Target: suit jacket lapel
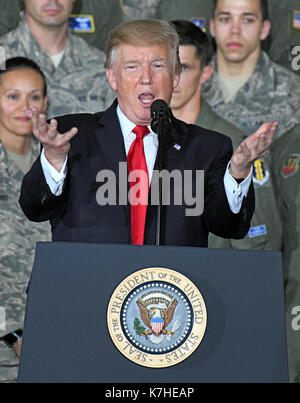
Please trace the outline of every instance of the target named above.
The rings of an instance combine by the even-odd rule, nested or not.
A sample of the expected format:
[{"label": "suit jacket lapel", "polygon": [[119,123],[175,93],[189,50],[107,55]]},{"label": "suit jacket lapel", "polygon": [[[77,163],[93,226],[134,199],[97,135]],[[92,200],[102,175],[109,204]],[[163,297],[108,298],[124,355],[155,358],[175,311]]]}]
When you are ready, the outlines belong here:
[{"label": "suit jacket lapel", "polygon": [[125,150],[123,137],[120,126],[118,118],[116,112],[116,102],[114,102],[112,106],[102,114],[101,113],[98,123],[100,127],[96,128],[95,134],[100,147],[103,152],[104,159],[105,159],[109,168],[114,172],[116,176],[119,176],[119,162],[126,162],[126,154]]},{"label": "suit jacket lapel", "polygon": [[[99,144],[108,167],[115,175],[116,179],[116,184],[118,191],[117,198],[122,193],[123,204],[129,225],[128,226],[130,232],[130,207],[128,201],[128,196],[129,188],[127,170],[127,161],[124,141],[116,111],[117,101],[115,101],[109,109],[99,115],[98,126],[95,131],[95,135]],[[120,170],[120,166],[122,166],[122,170]],[[118,184],[122,184],[121,188]]]}]

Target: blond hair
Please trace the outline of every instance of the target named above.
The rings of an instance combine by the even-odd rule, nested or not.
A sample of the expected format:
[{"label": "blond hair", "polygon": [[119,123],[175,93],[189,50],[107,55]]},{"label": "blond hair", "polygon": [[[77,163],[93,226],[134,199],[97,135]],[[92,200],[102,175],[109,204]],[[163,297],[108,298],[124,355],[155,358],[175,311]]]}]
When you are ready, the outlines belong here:
[{"label": "blond hair", "polygon": [[134,20],[119,25],[111,32],[107,42],[106,59],[104,67],[107,68],[113,68],[115,64],[118,54],[118,49],[121,44],[129,44],[135,46],[146,46],[157,45],[167,46],[169,51],[170,59],[173,63],[173,69],[175,74],[180,74],[181,70],[181,65],[179,57],[179,38],[175,29],[166,21],[157,20],[151,19],[153,20]]}]

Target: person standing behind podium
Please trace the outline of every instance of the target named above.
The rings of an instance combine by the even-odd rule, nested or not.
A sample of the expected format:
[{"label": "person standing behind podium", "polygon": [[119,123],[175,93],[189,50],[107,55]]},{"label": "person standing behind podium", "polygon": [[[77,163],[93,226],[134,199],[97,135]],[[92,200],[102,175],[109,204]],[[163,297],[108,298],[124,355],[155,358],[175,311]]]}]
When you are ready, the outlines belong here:
[{"label": "person standing behind podium", "polygon": [[[178,55],[178,34],[167,22],[152,20],[136,20],[119,25],[110,35],[105,66],[109,83],[117,95],[117,99],[108,110],[94,114],[70,115],[51,120],[48,125],[45,116],[32,109],[27,110],[33,121],[35,135],[43,144],[43,152],[23,181],[20,199],[21,207],[29,219],[36,221],[52,220],[53,241],[155,244],[156,209],[149,203],[145,215],[139,215],[139,221],[135,221],[136,215],[133,206],[114,203],[103,205],[97,204],[98,178],[104,169],[116,175],[117,181],[125,174],[119,171],[119,162],[126,163],[133,154],[145,164],[150,183],[155,162],[158,144],[156,135],[150,127],[151,119],[150,107],[158,98],[169,104],[173,90],[178,83],[180,72],[180,63]],[[277,122],[268,122],[239,146],[233,155],[231,142],[228,137],[183,122],[171,117],[172,125],[168,133],[167,170],[178,169],[182,175],[185,170],[201,170],[205,171],[204,196],[204,213],[194,217],[186,215],[186,204],[176,205],[173,201],[166,208],[166,217],[163,244],[170,245],[206,246],[209,231],[225,237],[242,237],[247,233],[254,208],[254,196],[251,181],[251,161],[267,150],[275,134]],[[137,133],[142,129],[147,133],[142,142]],[[142,232],[141,242],[134,242],[135,234]],[[171,202],[175,198],[171,188]],[[138,148],[140,153],[132,152]],[[114,190],[119,193],[120,187]],[[141,180],[146,178],[141,174]]]},{"label": "person standing behind podium", "polygon": [[45,77],[37,65],[29,59],[19,57],[6,60],[6,70],[0,70],[0,211],[0,340],[3,336],[6,344],[0,341],[0,383],[16,381],[21,343],[15,334],[21,335],[16,330],[23,327],[25,308],[26,292],[33,263],[36,241],[50,241],[51,237],[50,226],[48,222],[38,225],[27,220],[20,208],[18,201],[23,176],[30,168],[40,151],[40,144],[32,134],[32,126],[31,121],[25,114],[24,110],[29,107],[35,107],[42,112],[46,111],[47,95]]}]

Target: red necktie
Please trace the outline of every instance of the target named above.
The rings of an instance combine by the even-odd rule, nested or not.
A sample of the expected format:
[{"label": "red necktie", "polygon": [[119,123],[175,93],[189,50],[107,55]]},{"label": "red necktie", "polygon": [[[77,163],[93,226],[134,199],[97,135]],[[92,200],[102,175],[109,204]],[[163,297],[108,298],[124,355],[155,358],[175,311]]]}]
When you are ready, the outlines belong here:
[{"label": "red necktie", "polygon": [[134,181],[130,181],[131,220],[131,234],[132,244],[141,245],[144,243],[144,233],[148,200],[149,184],[149,180],[147,166],[144,152],[143,141],[144,136],[150,132],[147,126],[136,126],[132,132],[136,134],[136,138],[132,144],[128,153],[127,158],[128,168],[129,174]]}]

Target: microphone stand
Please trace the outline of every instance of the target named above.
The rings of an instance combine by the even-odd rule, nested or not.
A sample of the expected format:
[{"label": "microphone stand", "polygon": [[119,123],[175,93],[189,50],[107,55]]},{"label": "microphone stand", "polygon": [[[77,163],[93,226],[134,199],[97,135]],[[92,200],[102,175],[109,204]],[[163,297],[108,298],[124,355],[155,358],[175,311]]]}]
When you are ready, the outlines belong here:
[{"label": "microphone stand", "polygon": [[155,233],[155,245],[157,246],[162,245],[165,234],[164,228],[165,224],[165,209],[163,208],[162,199],[163,192],[161,172],[166,166],[166,134],[169,129],[171,125],[171,120],[170,115],[169,108],[166,102],[158,99],[159,100],[155,100],[151,106],[151,114],[152,118],[151,125],[152,130],[157,133],[158,137],[158,152],[157,156],[159,175],[159,184],[158,182],[159,189],[156,224]]},{"label": "microphone stand", "polygon": [[[162,178],[159,174],[159,202],[157,206],[156,232],[156,238],[155,243],[157,247],[162,244],[163,237],[164,233],[165,215],[165,210],[162,204],[162,194],[163,190],[162,183]],[[165,159],[166,147],[165,143],[166,135],[165,123],[163,119],[158,119],[158,144],[159,142],[158,151],[158,169],[160,174],[163,169],[165,169]]]}]

